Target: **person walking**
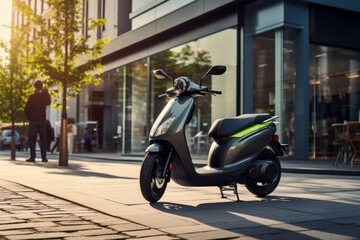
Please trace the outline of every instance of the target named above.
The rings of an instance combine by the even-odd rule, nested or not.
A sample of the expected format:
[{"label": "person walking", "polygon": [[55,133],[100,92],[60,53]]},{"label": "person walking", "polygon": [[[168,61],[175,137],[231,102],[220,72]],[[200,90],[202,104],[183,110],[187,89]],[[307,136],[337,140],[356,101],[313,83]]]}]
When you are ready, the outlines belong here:
[{"label": "person walking", "polygon": [[74,149],[74,138],[76,137],[77,133],[77,128],[73,119],[69,119],[68,128],[68,150],[69,154],[72,154]]},{"label": "person walking", "polygon": [[25,161],[30,162],[35,162],[36,154],[35,150],[37,133],[39,134],[40,140],[40,147],[42,162],[47,162],[46,153],[47,142],[46,137],[47,124],[46,121],[46,107],[51,104],[51,99],[49,94],[47,90],[43,88],[43,83],[41,80],[37,80],[34,84],[34,94],[30,95],[25,106],[24,111],[26,117],[29,121],[29,140],[30,154],[30,158]]},{"label": "person walking", "polygon": [[61,125],[60,121],[56,121],[55,123],[54,130],[55,142],[51,150],[51,153],[54,153],[55,148],[57,153],[60,150],[58,149],[59,145],[60,135]]},{"label": "person walking", "polygon": [[52,141],[54,141],[54,136],[53,129],[49,120],[46,120],[46,137],[47,141],[46,144],[47,144],[46,148],[47,152],[50,152],[51,146]]},{"label": "person walking", "polygon": [[84,143],[84,147],[88,152],[92,152],[92,142],[91,144],[92,138],[88,127],[86,127],[86,128],[83,135]]}]

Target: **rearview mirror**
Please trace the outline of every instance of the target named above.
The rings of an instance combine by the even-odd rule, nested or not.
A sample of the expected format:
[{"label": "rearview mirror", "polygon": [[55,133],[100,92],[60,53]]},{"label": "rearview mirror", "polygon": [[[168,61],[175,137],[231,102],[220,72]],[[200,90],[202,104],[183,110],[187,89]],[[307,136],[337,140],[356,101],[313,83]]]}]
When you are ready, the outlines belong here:
[{"label": "rearview mirror", "polygon": [[153,73],[157,79],[163,79],[167,78],[172,80],[173,79],[169,76],[167,74],[164,70],[160,69],[156,69],[158,70],[154,70]]},{"label": "rearview mirror", "polygon": [[214,65],[216,66],[212,66],[207,72],[207,73],[200,78],[200,84],[198,85],[202,86],[202,82],[203,78],[204,78],[209,75],[222,75],[226,70],[226,66],[222,65]]},{"label": "rearview mirror", "polygon": [[221,75],[226,72],[226,66],[220,65],[216,65],[212,67],[211,67],[206,74],[207,75]]}]

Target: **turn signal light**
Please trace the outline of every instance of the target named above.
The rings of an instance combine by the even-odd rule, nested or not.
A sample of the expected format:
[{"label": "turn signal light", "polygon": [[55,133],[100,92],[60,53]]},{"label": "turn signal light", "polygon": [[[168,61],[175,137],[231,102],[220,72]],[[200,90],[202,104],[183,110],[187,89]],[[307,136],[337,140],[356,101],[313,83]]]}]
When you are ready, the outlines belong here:
[{"label": "turn signal light", "polygon": [[171,171],[172,170],[174,166],[172,162],[169,164],[169,170]]}]

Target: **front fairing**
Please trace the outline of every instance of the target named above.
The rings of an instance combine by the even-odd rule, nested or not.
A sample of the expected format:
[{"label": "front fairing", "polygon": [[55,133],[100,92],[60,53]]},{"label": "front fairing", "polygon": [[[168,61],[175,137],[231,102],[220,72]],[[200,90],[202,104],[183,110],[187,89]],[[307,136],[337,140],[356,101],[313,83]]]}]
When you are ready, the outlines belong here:
[{"label": "front fairing", "polygon": [[182,132],[189,118],[191,113],[194,106],[194,99],[189,96],[178,96],[170,100],[157,118],[152,127],[150,133],[150,140],[165,140],[169,141],[173,136],[178,134],[178,133]]}]

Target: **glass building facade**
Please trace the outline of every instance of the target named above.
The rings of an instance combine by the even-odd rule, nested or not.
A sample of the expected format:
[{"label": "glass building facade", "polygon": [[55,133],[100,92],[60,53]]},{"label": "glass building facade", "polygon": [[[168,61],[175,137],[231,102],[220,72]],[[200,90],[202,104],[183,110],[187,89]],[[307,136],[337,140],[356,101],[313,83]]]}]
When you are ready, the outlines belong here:
[{"label": "glass building facade", "polygon": [[[229,28],[202,38],[198,39],[132,62],[105,72],[102,85],[90,87],[88,93],[91,100],[87,107],[83,104],[83,109],[88,108],[90,119],[98,122],[99,140],[100,147],[114,150],[115,147],[120,154],[142,154],[148,145],[148,136],[150,129],[156,118],[169,99],[165,98],[158,98],[160,94],[164,93],[166,89],[172,86],[172,81],[160,80],[153,76],[152,71],[159,68],[163,69],[171,76],[175,77],[184,75],[189,76],[196,82],[213,65],[222,64],[227,66],[227,74],[220,77],[216,76],[204,80],[203,84],[212,88],[222,90],[223,96],[209,96],[198,99],[193,120],[189,124],[187,130],[187,139],[192,152],[200,156],[206,156],[210,143],[206,134],[211,124],[217,118],[236,115],[236,72],[236,57],[237,47],[236,43],[237,33],[236,28]],[[95,89],[104,89],[99,92]],[[221,47],[222,43],[227,47]]]},{"label": "glass building facade", "polygon": [[[186,131],[188,145],[193,155],[204,159],[210,144],[207,132],[213,121],[218,118],[235,116],[243,113],[258,112],[268,112],[279,117],[278,132],[282,142],[288,143],[290,156],[298,159],[325,158],[333,158],[336,151],[335,133],[331,126],[334,123],[360,120],[360,55],[359,33],[351,23],[360,21],[360,4],[354,1],[344,2],[327,0],[291,1],[266,1],[262,0],[252,1],[177,1],[125,0],[129,7],[128,31],[113,37],[113,41],[104,53],[105,70],[102,85],[84,87],[78,99],[78,121],[97,121],[98,147],[110,151],[115,151],[123,155],[142,155],[148,144],[148,134],[153,123],[168,99],[157,97],[172,85],[171,81],[155,79],[151,71],[159,68],[164,69],[171,77],[190,76],[196,83],[211,65],[226,65],[227,71],[225,75],[213,77],[203,84],[222,91],[223,95],[198,98],[193,120],[189,124]],[[120,9],[121,1],[119,2],[114,9]]]}]

